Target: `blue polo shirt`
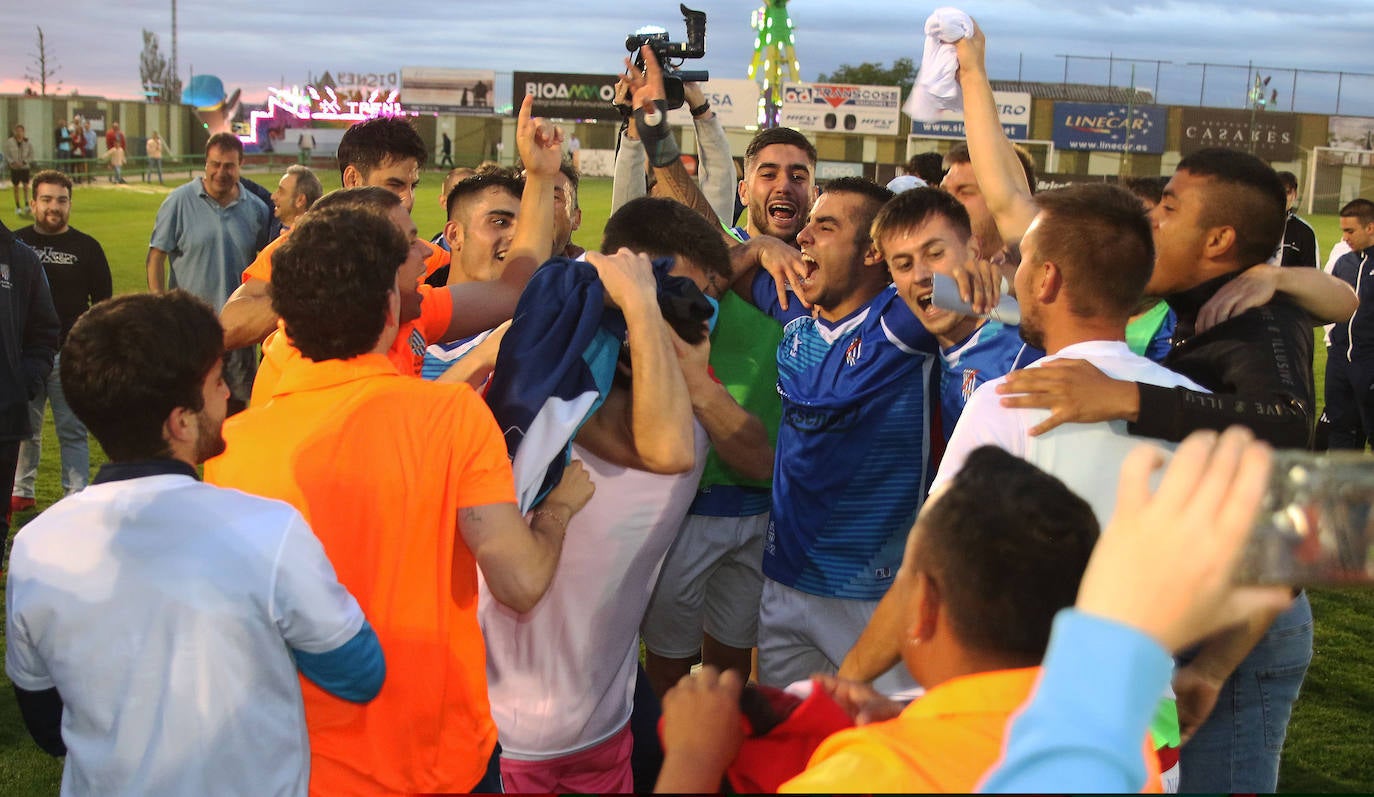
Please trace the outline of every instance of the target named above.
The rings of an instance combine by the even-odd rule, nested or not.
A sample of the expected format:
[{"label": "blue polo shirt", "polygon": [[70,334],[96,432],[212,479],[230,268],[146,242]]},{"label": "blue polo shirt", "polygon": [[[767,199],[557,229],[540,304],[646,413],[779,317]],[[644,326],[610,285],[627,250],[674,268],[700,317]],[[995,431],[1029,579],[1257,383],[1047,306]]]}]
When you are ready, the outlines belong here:
[{"label": "blue polo shirt", "polygon": [[171,192],[158,210],[149,246],[167,252],[170,272],[168,287],[185,289],[204,300],[218,311],[241,282],[242,273],[265,243],[270,214],[266,204],[241,187],[238,197],[227,206],[222,206],[205,191],[202,179],[197,178]]},{"label": "blue polo shirt", "polygon": [[765,542],[763,574],[788,587],[823,597],[877,600],[886,592],[900,565],[908,532],[927,491],[932,393],[927,388],[935,372],[937,344],[890,286],[868,304],[835,323],[809,317],[796,300],[789,311],[780,310],[772,277],[761,270],[752,287],[754,304],[785,325],[777,357],[783,412],[777,440],[770,525]]}]

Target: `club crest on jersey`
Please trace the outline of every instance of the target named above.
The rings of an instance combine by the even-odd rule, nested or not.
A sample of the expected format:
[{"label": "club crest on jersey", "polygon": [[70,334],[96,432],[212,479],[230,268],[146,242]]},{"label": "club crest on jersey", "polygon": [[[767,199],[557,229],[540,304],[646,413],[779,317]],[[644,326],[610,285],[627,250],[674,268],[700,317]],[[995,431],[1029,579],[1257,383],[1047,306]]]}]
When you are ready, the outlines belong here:
[{"label": "club crest on jersey", "polygon": [[426,349],[426,343],[424,338],[418,329],[412,329],[408,339],[411,350],[416,357],[422,357]]},{"label": "club crest on jersey", "polygon": [[976,369],[964,369],[961,387],[962,399],[966,402],[970,399],[977,386],[977,378],[979,371]]},{"label": "club crest on jersey", "polygon": [[856,365],[861,356],[861,346],[862,342],[861,338],[856,337],[849,345],[845,353],[845,361],[847,365],[852,367]]}]

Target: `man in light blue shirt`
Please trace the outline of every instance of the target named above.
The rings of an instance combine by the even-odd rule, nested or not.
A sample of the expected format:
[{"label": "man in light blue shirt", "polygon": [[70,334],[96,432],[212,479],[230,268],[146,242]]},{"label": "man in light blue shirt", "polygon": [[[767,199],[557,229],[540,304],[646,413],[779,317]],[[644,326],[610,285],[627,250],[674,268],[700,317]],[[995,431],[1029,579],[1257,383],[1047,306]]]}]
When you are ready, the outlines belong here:
[{"label": "man in light blue shirt", "polygon": [[[173,190],[158,210],[146,264],[149,291],[156,292],[181,287],[205,301],[218,313],[240,282],[242,273],[265,243],[271,213],[263,202],[239,186],[239,171],[243,156],[243,143],[230,132],[213,135],[207,144],[205,176]],[[256,354],[251,348],[232,351],[226,360],[225,377],[231,391],[231,412],[246,406],[256,372]],[[170,260],[170,280],[165,274]]]}]

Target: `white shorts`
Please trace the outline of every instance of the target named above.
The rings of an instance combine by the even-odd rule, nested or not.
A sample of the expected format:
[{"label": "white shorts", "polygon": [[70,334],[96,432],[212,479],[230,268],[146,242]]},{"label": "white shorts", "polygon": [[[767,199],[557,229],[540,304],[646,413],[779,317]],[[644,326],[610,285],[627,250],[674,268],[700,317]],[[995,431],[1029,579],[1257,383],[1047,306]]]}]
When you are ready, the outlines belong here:
[{"label": "white shorts", "polygon": [[751,649],[757,642],[760,597],[764,579],[762,574],[763,540],[769,522],[769,512],[742,517],[687,516],[663,564],[641,628],[641,637],[647,649],[659,657],[678,659],[694,657],[700,649],[704,633],[728,647]]},{"label": "white shorts", "polygon": [[[765,579],[760,606],[758,670],[760,683],[781,688],[817,673],[834,674],[863,631],[876,608],[878,601],[822,597],[795,590],[771,579]],[[910,690],[917,685],[903,664],[900,662],[873,682],[874,689],[889,696]]]}]

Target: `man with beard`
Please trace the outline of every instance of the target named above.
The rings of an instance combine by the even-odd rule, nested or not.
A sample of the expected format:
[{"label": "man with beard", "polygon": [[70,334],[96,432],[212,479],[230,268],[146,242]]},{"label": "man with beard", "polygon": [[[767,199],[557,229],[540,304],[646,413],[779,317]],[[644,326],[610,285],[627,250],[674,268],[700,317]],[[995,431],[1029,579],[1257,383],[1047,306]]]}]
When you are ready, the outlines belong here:
[{"label": "man with beard", "polygon": [[[44,169],[33,178],[32,225],[16,230],[15,235],[36,251],[42,263],[61,326],[60,341],[64,341],[78,317],[95,303],[112,296],[112,277],[104,251],[94,238],[69,226],[72,182],[64,173]],[[69,495],[82,489],[88,483],[90,466],[87,430],[70,408],[64,396],[59,373],[60,354],[41,391],[30,403],[30,421],[33,431],[32,436],[21,444],[11,509],[18,511],[34,507],[35,484],[41,453],[41,435],[45,404],[51,400],[56,434],[61,446],[61,479],[64,493]]]},{"label": "man with beard", "polygon": [[[219,311],[240,283],[244,270],[266,243],[270,212],[263,202],[239,187],[239,171],[243,156],[243,143],[232,132],[212,135],[206,147],[205,176],[173,190],[158,210],[146,263],[148,288],[153,292],[161,292],[168,287],[183,287]],[[231,390],[231,412],[242,408],[248,400],[256,370],[255,355],[251,348],[231,352],[226,362],[226,378]],[[169,280],[166,271],[169,261],[171,274]]]},{"label": "man with beard", "polygon": [[110,456],[91,487],[52,506],[17,535],[8,580],[6,665],[27,727],[39,746],[52,755],[65,755],[62,793],[193,794],[220,790],[305,796],[310,776],[300,674],[342,699],[366,703],[376,695],[386,675],[381,648],[357,602],[338,581],[325,551],[299,513],[286,504],[200,483],[195,467],[226,448],[220,431],[230,395],[221,374],[222,332],[209,306],[182,290],[156,295],[134,294],[103,302],[78,319],[64,346],[63,378],[70,404]]},{"label": "man with beard", "polygon": [[[1124,329],[1151,275],[1155,253],[1149,225],[1132,193],[1114,186],[1085,184],[1039,194],[1036,201],[1040,211],[1021,241],[1022,260],[1016,272],[1016,291],[1022,310],[1020,336],[1048,356],[1028,367],[1035,370],[1062,358],[1082,358],[1115,377],[1171,389],[1177,386],[1206,393],[1194,382],[1128,350]],[[1124,421],[1063,425],[1033,438],[1029,431],[1049,415],[1049,410],[1002,407],[996,388],[1004,379],[996,379],[975,391],[949,442],[932,490],[953,477],[973,450],[983,445],[996,445],[1030,461],[1058,478],[1089,502],[1102,525],[1110,519],[1115,503],[1115,490],[1120,464],[1140,440],[1127,434]]]}]

